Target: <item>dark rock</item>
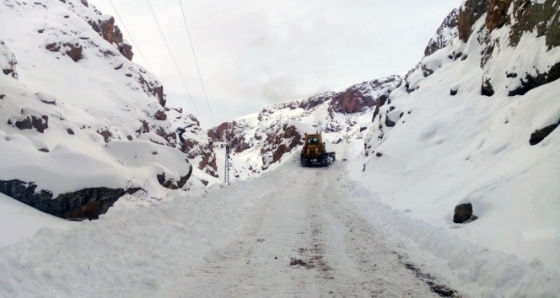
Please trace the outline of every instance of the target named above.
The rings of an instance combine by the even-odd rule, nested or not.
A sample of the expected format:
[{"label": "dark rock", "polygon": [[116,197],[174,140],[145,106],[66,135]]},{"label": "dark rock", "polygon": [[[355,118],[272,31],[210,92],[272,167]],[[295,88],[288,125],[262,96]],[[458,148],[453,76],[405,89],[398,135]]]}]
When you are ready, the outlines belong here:
[{"label": "dark rock", "polygon": [[146,133],[150,132],[150,128],[148,122],[144,120],[140,120],[141,124],[142,124],[140,128],[139,128],[134,132],[136,132],[138,136],[144,133]]},{"label": "dark rock", "polygon": [[300,259],[292,258],[291,258],[290,262],[290,266],[303,266],[303,267],[307,266],[307,262],[304,261]]},{"label": "dark rock", "polygon": [[175,190],[176,189],[180,189],[185,185],[192,174],[192,165],[189,164],[189,171],[186,175],[181,177],[177,182],[174,178],[166,179],[166,175],[165,172],[159,173],[161,174],[157,174],[157,179],[160,185],[161,185],[166,188]]},{"label": "dark rock", "polygon": [[17,75],[16,67],[17,61],[14,54],[7,48],[4,42],[5,41],[0,40],[0,53],[3,53],[4,59],[1,59],[5,61],[6,62],[1,64],[0,68],[5,75],[9,75],[16,79],[18,78],[18,73]]},{"label": "dark rock", "polygon": [[46,153],[49,153],[50,152],[48,148],[42,148],[38,150],[38,151]]},{"label": "dark rock", "polygon": [[376,155],[377,157],[381,157],[384,155],[380,152],[377,152]]},{"label": "dark rock", "polygon": [[5,94],[0,94],[0,100],[2,100],[7,96]]},{"label": "dark rock", "polygon": [[[263,146],[261,148],[261,154],[263,161],[263,170],[267,169],[270,165],[280,160],[283,155],[290,152],[299,145],[303,144],[303,137],[300,133],[295,126],[291,125],[290,126],[280,127],[269,129],[270,133],[266,135]],[[265,160],[266,154],[272,151],[272,160]]]},{"label": "dark rock", "polygon": [[52,98],[50,98],[39,93],[34,94],[36,95],[41,102],[47,104],[52,105],[56,105],[56,99]]},{"label": "dark rock", "polygon": [[456,89],[452,88],[450,90],[450,94],[451,96],[455,96],[457,94],[458,90],[455,88]]},{"label": "dark rock", "polygon": [[102,136],[103,136],[105,142],[108,143],[111,137],[112,137],[112,133],[107,129],[102,129],[104,130],[99,130],[96,132]]},{"label": "dark rock", "polygon": [[483,81],[485,82],[481,85],[481,95],[490,97],[494,95],[494,92],[493,87],[490,82],[488,78],[487,80]]},{"label": "dark rock", "polygon": [[129,60],[132,61],[133,56],[134,54],[132,50],[132,46],[123,42],[122,44],[118,46],[118,48],[119,52]]},{"label": "dark rock", "polygon": [[375,102],[373,98],[365,94],[365,89],[361,85],[357,85],[348,88],[348,89],[334,97],[329,103],[329,111],[333,111],[338,113],[349,114],[353,114],[363,112],[365,108],[369,108],[374,106]]},{"label": "dark rock", "polygon": [[106,213],[109,208],[122,196],[127,193],[132,194],[141,189],[139,188],[131,188],[127,190],[121,189],[112,189],[103,187],[93,188],[88,188],[73,192],[61,194],[54,199],[51,192],[44,190],[37,191],[37,185],[32,182],[25,182],[18,180],[10,180],[6,181],[0,180],[0,192],[19,201],[46,213],[66,219],[96,219],[102,214]]},{"label": "dark rock", "polygon": [[138,82],[142,85],[145,92],[150,95],[155,96],[162,107],[165,107],[166,103],[166,96],[165,96],[163,87],[159,82],[155,81],[151,81],[147,80],[140,74],[138,78]]},{"label": "dark rock", "polygon": [[[457,24],[459,13],[459,9],[453,9],[449,14],[444,20],[436,32],[436,36],[430,40],[424,51],[424,55],[428,56],[432,54],[438,50],[443,48],[450,44],[453,38],[457,36],[457,33],[453,32],[453,28],[457,28]],[[451,31],[453,34],[452,38],[448,38],[442,33]]]},{"label": "dark rock", "polygon": [[214,177],[218,177],[217,172],[217,162],[215,153],[213,149],[212,141],[206,143],[202,143],[196,140],[189,138],[185,138],[184,134],[186,133],[188,128],[192,133],[204,134],[198,124],[198,120],[192,115],[188,115],[193,121],[196,120],[197,125],[193,124],[185,128],[178,128],[176,134],[180,142],[180,150],[186,154],[189,159],[194,159],[198,157],[202,158],[197,167],[210,175]]},{"label": "dark rock", "polygon": [[425,64],[421,64],[421,67],[424,77],[427,77],[434,73],[434,71],[433,70],[428,68]]},{"label": "dark rock", "polygon": [[385,120],[385,126],[388,127],[393,127],[397,124],[391,120],[388,116],[389,115],[386,115]]},{"label": "dark rock", "polygon": [[77,43],[75,44],[69,43],[65,43],[64,46],[71,48],[65,52],[74,62],[77,62],[83,58],[83,57],[82,53],[83,49],[81,45]]},{"label": "dark rock", "polygon": [[74,135],[74,131],[70,128],[67,128],[66,130],[69,135]]},{"label": "dark rock", "polygon": [[530,138],[529,142],[531,146],[533,146],[539,143],[547,137],[553,131],[560,125],[560,120],[557,124],[553,124],[537,130],[530,135]]},{"label": "dark rock", "polygon": [[509,78],[517,78],[518,74],[517,76],[517,73],[512,73],[506,72],[506,77]]},{"label": "dark rock", "polygon": [[470,37],[472,33],[472,27],[477,20],[485,13],[487,12],[488,0],[466,0],[460,10],[457,22],[458,28],[458,35],[461,40],[466,43]]},{"label": "dark rock", "polygon": [[168,131],[161,127],[162,126],[156,128],[155,133],[165,139],[167,143],[166,145],[171,147],[175,147],[177,144],[177,134],[173,131]]},{"label": "dark rock", "polygon": [[[247,128],[240,123],[234,121],[232,122],[227,122],[223,123],[216,127],[209,130],[208,135],[212,142],[227,142],[231,149],[233,153],[240,153],[250,148],[252,146],[245,141],[245,129]],[[259,140],[263,138],[260,136],[255,136],[255,140]]]},{"label": "dark rock", "polygon": [[53,43],[48,44],[44,47],[48,50],[52,52],[58,52],[61,48],[60,44],[57,42],[55,42]]},{"label": "dark rock", "polygon": [[48,116],[44,115],[40,116],[39,116],[32,115],[28,116],[22,120],[18,121],[15,122],[15,126],[21,130],[30,129],[34,128],[39,132],[44,133],[44,130],[48,128]]},{"label": "dark rock", "polygon": [[560,61],[550,68],[548,72],[544,73],[538,73],[534,76],[528,73],[525,78],[521,80],[521,86],[509,92],[508,95],[509,96],[523,95],[533,89],[551,82],[556,80],[560,78]]},{"label": "dark rock", "polygon": [[455,208],[453,220],[454,223],[463,223],[470,219],[473,215],[472,203],[464,203],[466,204],[461,204],[456,206]]},{"label": "dark rock", "polygon": [[514,18],[516,20],[511,22],[512,29],[509,36],[511,45],[516,47],[524,33],[531,32],[536,32],[538,37],[545,36],[546,44],[549,50],[560,45],[560,20],[557,16],[559,11],[557,1],[553,0],[546,0],[539,4],[537,1],[515,0],[513,4]]},{"label": "dark rock", "polygon": [[499,28],[506,24],[506,22],[510,21],[507,12],[513,0],[489,0],[488,5],[487,14],[485,22],[486,26],[489,31]]},{"label": "dark rock", "polygon": [[167,119],[167,115],[166,115],[165,111],[161,110],[158,110],[155,114],[154,116],[156,120],[158,120],[163,121]]},{"label": "dark rock", "polygon": [[485,66],[488,61],[489,61],[493,53],[494,49],[494,45],[492,44],[487,44],[482,54],[480,66],[483,67]]}]

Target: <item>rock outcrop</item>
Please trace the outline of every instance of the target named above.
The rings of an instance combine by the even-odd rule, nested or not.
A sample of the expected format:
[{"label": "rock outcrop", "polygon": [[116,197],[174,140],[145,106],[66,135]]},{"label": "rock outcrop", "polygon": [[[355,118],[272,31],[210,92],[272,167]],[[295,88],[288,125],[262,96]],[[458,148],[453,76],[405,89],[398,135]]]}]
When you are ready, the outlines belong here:
[{"label": "rock outcrop", "polygon": [[75,220],[92,219],[96,219],[102,214],[106,213],[109,208],[122,196],[126,194],[132,194],[141,189],[138,188],[124,189],[112,189],[103,187],[93,188],[88,188],[73,192],[61,194],[54,198],[51,192],[44,190],[37,191],[37,185],[31,182],[25,182],[18,180],[14,180],[4,181],[0,180],[0,192],[8,196],[28,205],[46,213],[63,218]]},{"label": "rock outcrop", "polygon": [[[180,150],[186,154],[190,161],[194,163],[201,170],[214,177],[218,177],[217,170],[217,162],[216,155],[213,149],[213,140],[209,139],[206,132],[200,127],[198,119],[192,115],[180,116],[173,117],[174,121],[182,121],[175,124],[178,125],[177,133],[180,143]],[[176,115],[181,113],[175,110],[171,110],[168,112]]]},{"label": "rock outcrop", "polygon": [[459,9],[453,9],[449,14],[444,20],[440,26],[437,30],[435,36],[431,38],[426,47],[424,53],[425,56],[429,56],[438,50],[443,48],[449,45],[458,35],[458,25]]},{"label": "rock outcrop", "polygon": [[2,71],[3,75],[8,75],[16,79],[18,78],[18,74],[16,68],[17,61],[15,56],[7,47],[4,42],[5,41],[0,40],[0,68]]},{"label": "rock outcrop", "polygon": [[545,127],[537,130],[530,135],[530,139],[529,142],[531,146],[537,145],[538,144],[554,131],[559,125],[560,127],[560,121],[559,119],[558,123],[552,124]]},{"label": "rock outcrop", "polygon": [[[515,73],[516,77],[510,77],[504,84],[496,85],[494,81],[503,81],[495,77],[503,75],[504,71],[489,62],[501,60],[500,52],[508,48],[517,48],[523,36],[535,34],[535,38],[544,37],[546,47],[542,54],[544,60],[546,55],[551,55],[550,50],[560,45],[560,21],[557,16],[560,11],[560,7],[555,0],[534,1],[520,0],[467,0],[460,9],[458,20],[459,38],[467,44],[472,35],[482,47],[481,67],[486,71],[482,80],[481,95],[491,96],[500,89],[508,89],[507,94],[511,96],[522,95],[535,88],[556,80],[560,77],[560,58],[553,63],[548,62],[537,63],[543,65],[531,65],[534,69],[519,69],[513,66],[504,72],[509,73]],[[497,29],[505,29],[504,34],[493,34]],[[478,22],[484,15],[484,22]],[[522,49],[520,49],[518,56],[522,56]],[[480,24],[474,30],[475,24]]]}]

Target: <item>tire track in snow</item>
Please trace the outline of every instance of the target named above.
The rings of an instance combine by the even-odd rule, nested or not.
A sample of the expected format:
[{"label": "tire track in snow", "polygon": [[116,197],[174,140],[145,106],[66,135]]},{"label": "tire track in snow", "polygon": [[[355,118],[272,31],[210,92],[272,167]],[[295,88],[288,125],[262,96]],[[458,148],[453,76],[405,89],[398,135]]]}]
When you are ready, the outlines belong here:
[{"label": "tire track in snow", "polygon": [[244,220],[243,226],[234,239],[225,244],[210,251],[202,261],[193,267],[192,275],[173,283],[173,287],[163,292],[168,296],[177,297],[413,297],[436,297],[426,284],[403,266],[398,255],[385,247],[381,236],[364,220],[354,213],[345,198],[346,192],[341,181],[342,166],[335,165],[330,168],[301,168],[294,163],[289,163],[268,175],[277,175],[277,189],[262,197]]}]

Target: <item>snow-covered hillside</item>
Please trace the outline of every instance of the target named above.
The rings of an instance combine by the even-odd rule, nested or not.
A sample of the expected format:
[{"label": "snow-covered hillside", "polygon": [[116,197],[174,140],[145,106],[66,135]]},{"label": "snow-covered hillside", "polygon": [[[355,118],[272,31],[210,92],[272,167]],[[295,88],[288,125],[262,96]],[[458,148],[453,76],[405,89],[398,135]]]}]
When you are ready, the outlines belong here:
[{"label": "snow-covered hillside", "polygon": [[[319,131],[324,132],[324,139],[331,144],[332,149],[337,148],[341,150],[351,141],[363,139],[371,123],[372,116],[379,111],[379,107],[385,103],[389,94],[402,80],[401,76],[396,75],[371,81],[364,82],[344,88],[319,94],[304,100],[290,101],[263,109],[260,113],[247,116],[224,123],[209,131],[209,136],[217,146],[223,148],[226,141],[231,148],[232,180],[243,179],[261,173],[265,170],[274,169],[282,160],[286,160],[292,154],[297,153],[304,134]],[[222,149],[219,160],[223,160]],[[220,162],[218,166],[223,166],[224,162]]]},{"label": "snow-covered hillside", "polygon": [[133,196],[139,204],[165,199],[169,192],[204,188],[203,183],[215,182],[215,157],[205,133],[200,128],[197,120],[186,111],[166,107],[163,87],[148,71],[131,61],[133,53],[111,16],[103,15],[86,1],[69,0],[65,1],[47,0],[28,2],[7,0],[0,2],[0,66],[3,70],[0,79],[0,191],[10,196],[46,212],[65,217],[96,217],[126,193]]},{"label": "snow-covered hillside", "polygon": [[[283,103],[203,131],[195,117],[180,109],[166,107],[162,86],[147,71],[130,61],[132,52],[109,17],[100,14],[84,0],[39,0],[32,3],[4,0],[0,5],[0,18],[11,26],[0,29],[0,193],[0,282],[0,296],[106,297],[121,296],[254,296],[430,296],[441,281],[449,295],[468,297],[556,297],[560,288],[560,129],[560,2],[556,0],[465,0],[460,8],[451,12],[428,44],[423,59],[407,73],[365,82],[304,99]],[[329,150],[336,151],[338,159],[331,168],[301,168],[297,158],[304,133],[322,131]],[[115,207],[97,221],[76,223],[45,215],[11,198],[65,218],[97,217],[115,202]],[[218,185],[227,145],[231,152],[231,186]],[[161,201],[168,201],[149,208],[135,208]]]},{"label": "snow-covered hillside", "polygon": [[[445,230],[487,247],[514,254],[528,262],[543,264],[546,269],[560,270],[560,220],[557,215],[560,205],[560,131],[554,130],[538,144],[538,136],[550,131],[560,123],[560,82],[557,69],[560,65],[559,22],[558,17],[560,6],[556,1],[533,1],[521,7],[518,1],[469,1],[464,2],[458,15],[458,38],[423,58],[420,64],[407,75],[400,87],[393,91],[368,133],[366,141],[365,162],[350,171],[354,178],[379,194],[380,199],[394,208]],[[453,210],[459,203],[471,203],[477,220],[465,225],[453,224]],[[397,124],[393,128],[385,125],[387,117]],[[472,28],[461,23],[471,20]],[[501,20],[496,26],[495,19]]]},{"label": "snow-covered hillside", "polygon": [[[461,8],[451,12],[428,44],[423,60],[404,76],[362,83],[340,91],[328,92],[309,99],[285,103],[266,109],[259,113],[225,123],[209,132],[212,139],[228,142],[232,148],[232,164],[234,176],[243,179],[267,169],[273,169],[291,154],[298,154],[298,141],[305,132],[321,131],[340,158],[349,160],[348,175],[379,196],[377,200],[393,209],[484,247],[514,255],[538,268],[560,270],[560,221],[556,213],[560,208],[560,132],[554,129],[560,122],[560,103],[557,99],[560,89],[560,31],[560,4],[556,1],[498,1],[466,0]],[[354,113],[334,108],[336,99],[371,86],[364,93],[374,104],[363,105]],[[477,220],[466,224],[455,224],[453,218],[456,205],[471,203]],[[442,244],[436,242],[424,244],[435,254]]]}]

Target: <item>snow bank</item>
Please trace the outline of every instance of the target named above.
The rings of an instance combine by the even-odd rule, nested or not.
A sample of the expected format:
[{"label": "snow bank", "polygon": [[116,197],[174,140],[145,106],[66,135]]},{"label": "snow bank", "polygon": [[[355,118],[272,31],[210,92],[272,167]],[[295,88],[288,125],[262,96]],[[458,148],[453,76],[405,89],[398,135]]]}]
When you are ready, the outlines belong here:
[{"label": "snow bank", "polygon": [[31,238],[38,231],[44,228],[48,228],[59,232],[68,230],[79,225],[78,224],[45,214],[37,210],[0,193],[0,247],[8,246],[24,239]]},{"label": "snow bank", "polygon": [[379,199],[378,195],[358,185],[351,183],[347,186],[349,190],[349,199],[359,211],[373,226],[382,227],[381,231],[393,244],[398,252],[407,256],[408,261],[419,262],[423,269],[461,292],[474,297],[555,297],[560,290],[560,274],[556,272],[543,270],[543,261],[535,258],[530,264],[516,257],[498,250],[491,250],[451,233],[448,229],[432,225],[407,215],[411,210],[402,211],[395,209],[384,203]]},{"label": "snow bank", "polygon": [[257,180],[250,182],[238,182],[224,189],[214,185],[213,191],[203,198],[196,192],[183,193],[171,192],[174,200],[146,208],[129,209],[126,201],[120,201],[97,221],[74,223],[75,229],[60,230],[49,223],[40,222],[38,226],[43,226],[35,236],[0,249],[0,297],[134,297],[159,296],[159,291],[170,283],[193,274],[194,268],[213,246],[230,241],[235,237],[244,219],[253,206],[272,192],[283,195],[277,191],[289,187],[278,181],[277,176],[265,174]]}]

